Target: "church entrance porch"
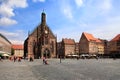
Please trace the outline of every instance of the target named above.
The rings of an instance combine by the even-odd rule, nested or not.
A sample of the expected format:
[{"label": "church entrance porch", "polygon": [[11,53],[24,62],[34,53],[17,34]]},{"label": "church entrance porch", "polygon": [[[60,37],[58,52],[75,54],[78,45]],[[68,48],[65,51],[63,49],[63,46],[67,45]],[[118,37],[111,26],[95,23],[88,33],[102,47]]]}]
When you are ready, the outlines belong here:
[{"label": "church entrance porch", "polygon": [[44,50],[43,57],[48,58],[50,58],[50,50],[47,48]]}]

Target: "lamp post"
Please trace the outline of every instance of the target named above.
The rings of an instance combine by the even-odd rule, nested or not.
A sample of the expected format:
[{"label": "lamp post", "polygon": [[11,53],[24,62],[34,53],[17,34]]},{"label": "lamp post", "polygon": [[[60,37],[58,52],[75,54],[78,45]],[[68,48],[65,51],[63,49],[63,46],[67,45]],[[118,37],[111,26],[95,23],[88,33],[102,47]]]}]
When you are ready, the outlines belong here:
[{"label": "lamp post", "polygon": [[63,53],[63,45],[60,50],[60,54],[59,53],[60,57],[60,63],[63,63],[61,62],[62,54],[61,53]]},{"label": "lamp post", "polygon": [[60,56],[60,64],[61,62],[61,54]]}]

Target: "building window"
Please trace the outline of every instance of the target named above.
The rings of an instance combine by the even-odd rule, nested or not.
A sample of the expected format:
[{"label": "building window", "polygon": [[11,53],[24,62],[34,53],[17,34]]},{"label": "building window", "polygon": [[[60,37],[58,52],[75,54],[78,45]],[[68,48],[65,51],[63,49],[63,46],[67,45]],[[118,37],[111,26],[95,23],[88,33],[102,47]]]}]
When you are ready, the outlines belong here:
[{"label": "building window", "polygon": [[51,44],[51,51],[54,52],[54,41],[52,41]]},{"label": "building window", "polygon": [[120,46],[120,40],[117,41],[117,46]]},{"label": "building window", "polygon": [[48,36],[46,34],[45,39],[45,44],[48,44]]}]

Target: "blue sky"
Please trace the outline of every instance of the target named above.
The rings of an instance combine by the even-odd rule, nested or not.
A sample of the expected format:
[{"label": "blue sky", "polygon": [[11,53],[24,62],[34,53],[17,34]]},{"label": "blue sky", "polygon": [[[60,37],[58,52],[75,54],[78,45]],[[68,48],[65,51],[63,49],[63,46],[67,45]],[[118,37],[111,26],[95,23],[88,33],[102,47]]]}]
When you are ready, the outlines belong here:
[{"label": "blue sky", "polygon": [[41,21],[41,14],[43,10],[46,14],[47,18],[47,24],[51,29],[56,36],[57,34],[57,38],[59,42],[60,40],[61,42],[62,38],[70,38],[75,39],[76,42],[78,42],[81,36],[82,32],[86,32],[90,33],[94,35],[94,37],[104,39],[110,40],[120,33],[120,0],[0,0],[0,33],[1,33],[5,36],[14,44],[22,44],[27,37],[28,35],[28,31],[32,31]]}]

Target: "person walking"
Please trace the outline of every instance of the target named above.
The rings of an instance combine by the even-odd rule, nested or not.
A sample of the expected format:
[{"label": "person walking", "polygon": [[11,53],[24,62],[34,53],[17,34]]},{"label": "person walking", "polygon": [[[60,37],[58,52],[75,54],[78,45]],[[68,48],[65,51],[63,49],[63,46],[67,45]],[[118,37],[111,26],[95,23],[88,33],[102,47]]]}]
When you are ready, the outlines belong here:
[{"label": "person walking", "polygon": [[18,62],[21,62],[21,58],[19,56],[18,58]]},{"label": "person walking", "polygon": [[17,59],[15,55],[14,57],[14,62],[16,62],[16,58]]},{"label": "person walking", "polygon": [[30,62],[34,61],[33,60],[33,59],[30,55]]},{"label": "person walking", "polygon": [[44,63],[47,65],[48,65],[48,61],[45,59]]},{"label": "person walking", "polygon": [[2,61],[1,55],[0,57],[0,61]]},{"label": "person walking", "polygon": [[43,64],[45,64],[45,57],[43,57]]}]

